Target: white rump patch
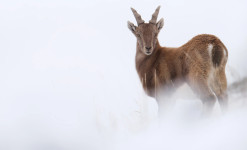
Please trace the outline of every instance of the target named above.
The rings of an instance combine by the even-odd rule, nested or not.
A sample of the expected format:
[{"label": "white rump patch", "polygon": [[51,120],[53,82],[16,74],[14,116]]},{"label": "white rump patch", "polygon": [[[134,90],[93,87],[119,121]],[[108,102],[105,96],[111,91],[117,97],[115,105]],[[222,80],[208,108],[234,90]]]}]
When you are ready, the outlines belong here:
[{"label": "white rump patch", "polygon": [[224,53],[224,56],[226,56],[226,51],[227,50],[223,49]]},{"label": "white rump patch", "polygon": [[208,49],[207,49],[209,53],[209,56],[212,57],[212,52],[213,46],[214,45],[210,44],[208,45]]}]

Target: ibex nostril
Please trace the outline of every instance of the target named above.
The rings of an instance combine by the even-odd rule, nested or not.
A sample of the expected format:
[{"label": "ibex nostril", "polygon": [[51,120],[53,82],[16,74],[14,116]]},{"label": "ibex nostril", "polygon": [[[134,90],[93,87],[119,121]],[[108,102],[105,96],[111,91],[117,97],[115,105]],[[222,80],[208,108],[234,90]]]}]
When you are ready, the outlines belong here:
[{"label": "ibex nostril", "polygon": [[148,50],[150,50],[152,48],[150,47],[144,47]]}]

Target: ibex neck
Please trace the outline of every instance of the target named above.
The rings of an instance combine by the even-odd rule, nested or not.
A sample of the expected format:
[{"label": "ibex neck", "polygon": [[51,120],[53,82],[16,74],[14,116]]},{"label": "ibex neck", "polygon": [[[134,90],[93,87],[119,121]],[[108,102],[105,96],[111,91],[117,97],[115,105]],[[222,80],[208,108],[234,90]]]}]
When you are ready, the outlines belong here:
[{"label": "ibex neck", "polygon": [[148,55],[144,54],[138,44],[137,42],[136,57],[135,59],[136,63],[136,68],[138,73],[145,72],[151,68],[146,67],[149,66],[150,66],[150,65],[155,63],[157,60],[158,55],[159,57],[160,52],[160,48],[161,48],[158,41],[157,40],[156,45],[151,55]]},{"label": "ibex neck", "polygon": [[161,47],[158,40],[157,40],[156,44],[155,49],[159,49]]}]

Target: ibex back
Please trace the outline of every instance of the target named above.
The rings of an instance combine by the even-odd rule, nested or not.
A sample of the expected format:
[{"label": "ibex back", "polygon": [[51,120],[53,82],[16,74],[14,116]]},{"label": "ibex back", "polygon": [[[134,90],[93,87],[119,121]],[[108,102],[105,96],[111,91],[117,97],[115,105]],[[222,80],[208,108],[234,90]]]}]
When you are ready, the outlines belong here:
[{"label": "ibex back", "polygon": [[203,101],[204,112],[211,112],[217,98],[223,110],[227,107],[227,82],[225,72],[225,67],[228,56],[228,51],[222,42],[214,35],[204,34],[196,36],[180,47],[176,48],[161,47],[157,37],[164,24],[164,19],[162,18],[157,23],[157,17],[159,12],[160,6],[159,6],[154,13],[149,23],[145,23],[135,9],[131,8],[132,11],[136,19],[138,26],[136,26],[132,23],[128,21],[128,27],[137,38],[136,59],[136,69],[146,94],[156,99],[159,106],[159,111],[163,111],[161,105],[167,101],[164,96],[168,95],[184,83],[188,84],[194,92]]}]

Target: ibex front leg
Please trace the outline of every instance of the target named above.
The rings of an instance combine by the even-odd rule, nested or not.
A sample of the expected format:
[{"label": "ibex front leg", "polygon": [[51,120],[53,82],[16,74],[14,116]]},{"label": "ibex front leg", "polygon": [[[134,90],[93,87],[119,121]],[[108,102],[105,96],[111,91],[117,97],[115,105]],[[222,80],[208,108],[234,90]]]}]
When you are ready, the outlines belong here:
[{"label": "ibex front leg", "polygon": [[173,90],[168,90],[168,88],[163,88],[157,92],[156,99],[158,106],[158,113],[159,117],[163,117],[170,113],[174,105],[175,101],[171,99],[171,96],[173,92]]}]

